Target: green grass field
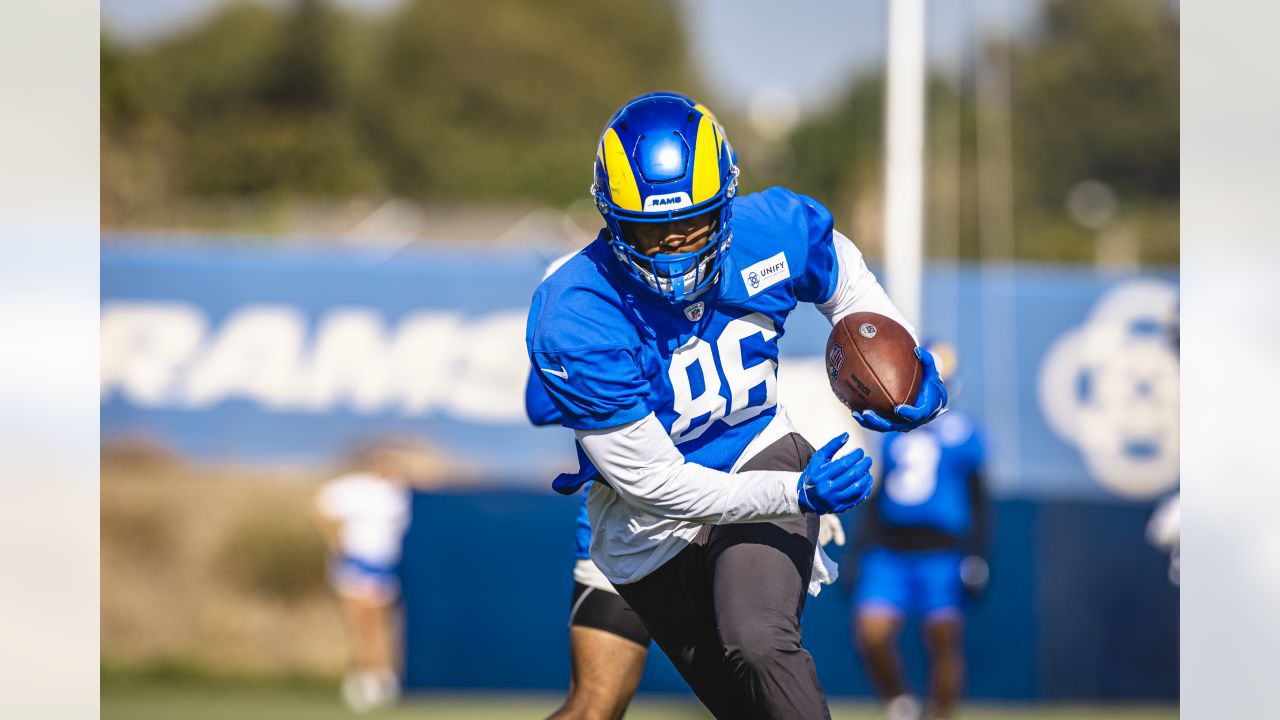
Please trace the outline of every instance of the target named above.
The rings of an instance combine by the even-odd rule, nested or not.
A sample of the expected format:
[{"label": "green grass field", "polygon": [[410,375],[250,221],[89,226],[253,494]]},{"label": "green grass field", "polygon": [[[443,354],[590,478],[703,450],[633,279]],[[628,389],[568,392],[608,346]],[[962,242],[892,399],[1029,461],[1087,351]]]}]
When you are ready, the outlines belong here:
[{"label": "green grass field", "polygon": [[[513,695],[488,693],[412,696],[395,709],[358,716],[344,709],[335,688],[313,683],[218,682],[183,679],[124,679],[103,677],[100,714],[103,720],[335,720],[361,717],[394,720],[417,718],[441,718],[451,720],[524,720],[544,717],[560,703],[559,695]],[[985,704],[969,706],[961,716],[967,720],[1173,720],[1179,716],[1176,707],[1009,706]],[[627,720],[699,720],[711,717],[699,705],[683,698],[657,698],[643,695],[634,702]],[[832,703],[833,720],[878,720],[879,716],[872,704],[836,701]]]}]

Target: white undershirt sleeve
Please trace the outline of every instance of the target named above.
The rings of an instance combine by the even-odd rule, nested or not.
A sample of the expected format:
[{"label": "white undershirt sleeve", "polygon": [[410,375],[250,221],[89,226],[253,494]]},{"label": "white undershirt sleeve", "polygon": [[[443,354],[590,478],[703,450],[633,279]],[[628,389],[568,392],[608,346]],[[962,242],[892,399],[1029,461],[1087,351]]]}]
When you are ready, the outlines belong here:
[{"label": "white undershirt sleeve", "polygon": [[870,311],[889,317],[904,326],[919,345],[919,339],[915,329],[905,318],[892,302],[874,275],[866,265],[862,253],[849,238],[838,231],[833,231],[833,240],[836,253],[838,277],[834,291],[828,300],[815,306],[834,324],[847,315],[857,312]]},{"label": "white undershirt sleeve", "polygon": [[800,512],[797,494],[798,472],[778,471],[755,471],[728,473],[687,462],[675,446],[659,420],[651,413],[645,418],[623,426],[601,430],[577,430],[576,436],[588,456],[622,500],[633,508],[657,517],[706,524],[724,524],[770,520],[798,516]]}]

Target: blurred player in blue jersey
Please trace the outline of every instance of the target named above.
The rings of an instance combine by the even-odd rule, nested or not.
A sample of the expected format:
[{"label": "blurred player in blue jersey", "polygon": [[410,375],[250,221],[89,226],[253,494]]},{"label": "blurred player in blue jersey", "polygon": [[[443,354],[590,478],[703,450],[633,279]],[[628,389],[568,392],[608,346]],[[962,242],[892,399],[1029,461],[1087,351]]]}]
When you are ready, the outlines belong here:
[{"label": "blurred player in blue jersey", "polygon": [[[563,705],[549,717],[554,720],[613,720],[623,717],[640,681],[647,656],[650,637],[635,611],[630,608],[590,559],[589,551],[591,531],[587,515],[586,497],[591,483],[588,479],[581,496],[574,540],[573,590],[570,599],[569,619],[571,675],[568,696]],[[536,425],[560,424],[562,418],[535,374],[536,370],[532,370],[526,386],[525,407],[530,421]],[[553,263],[547,274],[553,272],[570,256],[566,256]]]},{"label": "blurred player in blue jersey", "polygon": [[[984,444],[975,421],[954,409],[915,433],[886,433],[882,445],[883,482],[859,516],[853,551],[859,557],[859,572],[854,600],[855,640],[875,684],[886,703],[886,720],[918,720],[922,703],[908,692],[898,650],[898,638],[906,616],[920,617],[930,665],[929,691],[932,719],[951,719],[965,679],[962,639],[965,595],[982,591],[989,576],[985,557],[989,533],[989,509],[983,485]],[[955,366],[955,352],[945,343],[928,344],[943,377],[949,380]]]},{"label": "blurred player in blue jersey", "polygon": [[[848,436],[837,437],[816,452],[797,432],[777,400],[778,341],[787,317],[800,301],[813,303],[833,321],[855,311],[878,311],[908,326],[847,238],[834,231],[831,214],[817,201],[780,188],[736,198],[738,169],[723,130],[705,107],[672,93],[655,93],[633,99],[611,117],[597,147],[593,195],[607,227],[537,288],[531,306],[526,339],[534,371],[584,453],[581,471],[556,478],[552,487],[570,494],[594,477],[587,499],[592,561],[622,596],[703,703],[719,718],[829,718],[812,659],[801,643],[800,616],[811,580],[826,573],[817,541],[820,514],[840,513],[862,502],[871,490],[870,461],[859,448],[836,458]],[[947,397],[930,355],[918,352],[925,378],[915,406],[899,405],[890,418],[864,413],[858,422],[877,430],[910,430],[937,416]]]}]

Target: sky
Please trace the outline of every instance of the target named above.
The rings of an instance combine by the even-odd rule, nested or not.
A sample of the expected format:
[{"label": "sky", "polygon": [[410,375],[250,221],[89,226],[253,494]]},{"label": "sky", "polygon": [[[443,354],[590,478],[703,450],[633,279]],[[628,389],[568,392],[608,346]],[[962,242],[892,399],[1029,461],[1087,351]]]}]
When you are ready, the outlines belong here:
[{"label": "sky", "polygon": [[[886,49],[887,0],[792,0],[784,3],[773,0],[684,0],[681,4],[691,53],[720,100],[744,108],[755,94],[777,88],[788,89],[801,109],[820,107],[846,88],[852,75],[880,71]],[[1037,4],[1036,0],[926,0],[927,15],[926,42],[932,63],[940,67],[957,67],[976,29],[982,24],[1006,16],[1015,27],[1026,27]]]},{"label": "sky", "polygon": [[[885,49],[886,0],[688,0],[679,0],[692,56],[711,95],[709,102],[743,111],[763,97],[792,103],[800,114],[821,107],[844,88],[853,75],[879,70]],[[1038,0],[928,0],[928,46],[932,63],[941,67],[957,67],[974,30],[983,24],[1004,19],[1014,28],[1025,28],[1034,14]],[[142,42],[169,34],[195,23],[228,0],[101,0],[102,25],[112,36],[128,42]],[[373,13],[387,12],[400,5],[404,0],[330,0],[337,6]],[[267,4],[284,5],[290,0],[258,0]]]}]

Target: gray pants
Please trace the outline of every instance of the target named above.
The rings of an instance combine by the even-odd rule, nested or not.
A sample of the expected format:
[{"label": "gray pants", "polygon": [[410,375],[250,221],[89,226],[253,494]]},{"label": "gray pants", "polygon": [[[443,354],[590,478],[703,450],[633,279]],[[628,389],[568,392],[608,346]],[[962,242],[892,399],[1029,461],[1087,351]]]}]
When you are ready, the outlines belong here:
[{"label": "gray pants", "polygon": [[[616,587],[705,706],[718,718],[829,719],[830,715],[811,655],[802,647],[800,621],[811,573],[818,526],[818,516],[808,514],[794,520],[705,527],[693,544],[644,579]],[[741,470],[802,470],[814,450],[800,435],[786,435],[747,462]]]}]

